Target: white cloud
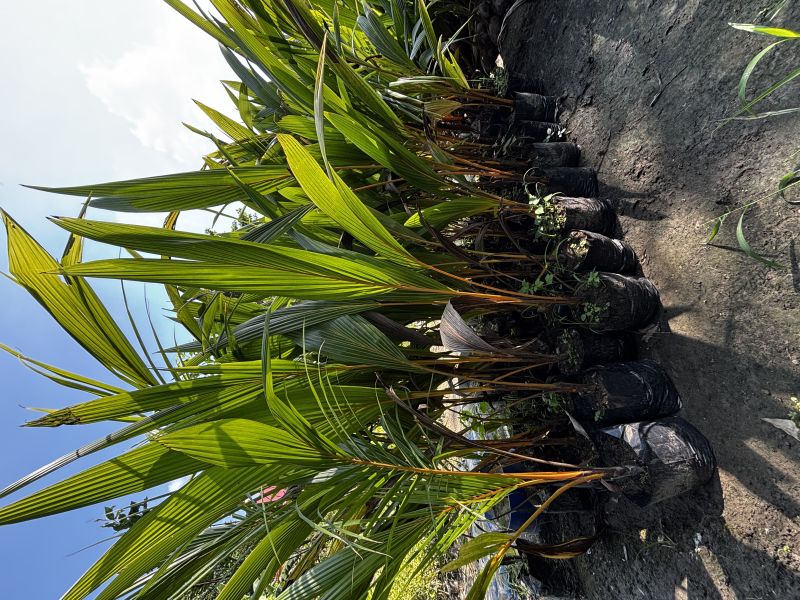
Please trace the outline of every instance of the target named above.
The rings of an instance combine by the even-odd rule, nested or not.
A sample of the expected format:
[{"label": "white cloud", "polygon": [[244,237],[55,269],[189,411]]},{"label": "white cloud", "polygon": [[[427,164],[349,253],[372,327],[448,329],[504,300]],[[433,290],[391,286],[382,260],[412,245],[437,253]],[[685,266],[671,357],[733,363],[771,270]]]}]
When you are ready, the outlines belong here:
[{"label": "white cloud", "polygon": [[200,157],[213,148],[207,140],[187,130],[180,122],[185,122],[213,130],[213,126],[190,99],[195,98],[228,114],[236,112],[218,80],[231,77],[231,72],[221,55],[215,41],[177,14],[169,11],[154,15],[155,25],[150,39],[140,42],[117,57],[100,57],[79,66],[88,88],[106,107],[108,111],[128,121],[132,132],[143,145],[168,155],[176,164],[176,168],[194,169],[200,166]]},{"label": "white cloud", "polygon": [[[155,24],[149,39],[140,41],[116,57],[98,57],[79,67],[89,91],[103,103],[108,111],[128,122],[132,133],[143,146],[164,154],[167,158],[164,170],[168,172],[197,169],[202,165],[201,156],[214,149],[210,141],[184,128],[183,122],[217,133],[216,127],[191,99],[195,99],[236,118],[236,111],[218,80],[235,78],[221,55],[216,41],[170,9],[162,6],[149,17]],[[211,226],[214,215],[199,210],[182,213],[179,219],[179,230],[202,231]],[[113,219],[123,222],[161,227],[166,213],[113,213]],[[224,218],[215,228],[225,230],[228,226]],[[151,10],[142,4],[142,11]]]}]

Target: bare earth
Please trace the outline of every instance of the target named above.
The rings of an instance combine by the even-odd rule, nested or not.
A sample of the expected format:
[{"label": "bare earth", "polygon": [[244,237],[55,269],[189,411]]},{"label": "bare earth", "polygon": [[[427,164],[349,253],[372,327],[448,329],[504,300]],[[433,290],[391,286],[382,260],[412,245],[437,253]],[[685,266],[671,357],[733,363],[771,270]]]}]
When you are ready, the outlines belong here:
[{"label": "bare earth", "polygon": [[[713,247],[702,244],[710,229],[704,223],[724,211],[773,190],[779,177],[787,171],[800,139],[800,119],[795,115],[764,121],[732,123],[715,132],[716,121],[731,112],[741,70],[768,39],[731,29],[726,22],[755,22],[766,2],[739,0],[582,0],[535,0],[517,9],[507,21],[500,48],[510,72],[541,79],[547,94],[564,95],[567,109],[560,118],[583,149],[583,163],[598,170],[603,195],[618,202],[622,232],[640,254],[644,271],[659,287],[671,333],[656,334],[643,343],[643,352],[666,365],[683,397],[686,417],[712,441],[719,463],[719,480],[697,494],[643,510],[623,501],[607,506],[609,525],[601,542],[575,564],[583,597],[593,599],[800,599],[800,443],[763,421],[761,417],[787,417],[790,396],[800,394],[800,273],[797,262],[800,210],[778,199],[767,200],[745,218],[745,230],[754,249],[791,267],[783,271],[770,270],[738,253],[734,230],[738,214],[728,220]],[[774,80],[800,65],[798,44],[764,66]],[[778,23],[800,25],[800,2],[785,10]],[[759,77],[754,88],[762,88],[767,80]],[[798,86],[788,100],[796,105]]]}]

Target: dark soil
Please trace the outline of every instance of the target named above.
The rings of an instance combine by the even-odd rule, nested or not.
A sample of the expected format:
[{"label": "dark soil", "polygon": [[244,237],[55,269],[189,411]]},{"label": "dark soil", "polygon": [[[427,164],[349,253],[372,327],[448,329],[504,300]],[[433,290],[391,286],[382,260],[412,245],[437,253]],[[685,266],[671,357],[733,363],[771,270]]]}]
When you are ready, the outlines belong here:
[{"label": "dark soil", "polygon": [[[768,39],[729,28],[727,22],[757,22],[759,10],[771,3],[751,0],[582,0],[538,0],[521,5],[507,21],[500,48],[513,79],[539,79],[546,93],[564,97],[565,111],[559,116],[569,139],[582,145],[582,164],[598,169],[601,195],[617,203],[621,232],[640,257],[645,275],[658,286],[671,333],[657,333],[641,341],[642,353],[663,363],[684,399],[684,415],[712,442],[719,464],[719,479],[695,493],[642,509],[623,499],[605,506],[606,532],[589,554],[573,562],[582,597],[592,599],[800,599],[800,443],[760,419],[787,416],[790,396],[800,392],[800,319],[798,313],[800,286],[797,251],[800,211],[778,199],[767,200],[747,216],[745,230],[754,250],[791,266],[785,271],[770,270],[739,253],[733,231],[738,213],[725,224],[715,246],[704,246],[709,220],[728,209],[769,192],[788,169],[800,135],[800,118],[791,115],[764,121],[732,123],[715,131],[717,121],[732,111],[741,70]],[[799,63],[796,49],[763,64],[774,81]],[[800,3],[791,3],[777,23],[800,25]],[[763,88],[768,80],[760,77],[752,89]]]}]

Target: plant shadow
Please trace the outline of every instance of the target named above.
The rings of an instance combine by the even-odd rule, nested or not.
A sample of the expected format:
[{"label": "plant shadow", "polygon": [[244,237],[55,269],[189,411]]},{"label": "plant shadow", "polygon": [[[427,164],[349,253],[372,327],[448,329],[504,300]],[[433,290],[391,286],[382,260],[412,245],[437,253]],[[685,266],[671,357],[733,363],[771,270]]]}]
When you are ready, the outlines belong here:
[{"label": "plant shadow", "polygon": [[[676,333],[656,332],[642,340],[642,356],[656,358],[670,372],[684,400],[684,416],[711,440],[719,463],[719,480],[707,489],[643,509],[623,500],[606,505],[608,529],[591,553],[575,562],[585,597],[654,600],[800,598],[798,459],[800,443],[760,420],[764,417],[786,417],[788,395],[796,392],[798,378],[796,340],[796,294],[800,292],[800,269],[794,238],[796,215],[777,205],[747,214],[746,232],[761,230],[748,238],[758,252],[790,264],[792,274],[773,272],[743,255],[734,238],[735,221],[728,221],[716,241],[728,252],[705,246],[696,226],[711,221],[723,211],[719,198],[738,205],[775,187],[775,166],[785,159],[763,122],[716,128],[735,104],[735,89],[743,68],[764,45],[763,37],[742,35],[728,26],[727,21],[753,18],[757,9],[744,0],[733,0],[724,7],[710,0],[629,0],[625,2],[589,3],[574,0],[542,0],[520,7],[514,21],[505,23],[505,44],[500,46],[506,66],[540,80],[545,93],[571,96],[570,109],[565,113],[586,165],[599,169],[602,194],[616,204],[628,238],[643,258],[644,273],[658,284],[665,306],[662,316]],[[764,60],[758,68],[767,79],[787,66]],[[800,18],[800,4],[788,7],[784,18]],[[797,129],[782,121],[786,136],[795,139]]]}]

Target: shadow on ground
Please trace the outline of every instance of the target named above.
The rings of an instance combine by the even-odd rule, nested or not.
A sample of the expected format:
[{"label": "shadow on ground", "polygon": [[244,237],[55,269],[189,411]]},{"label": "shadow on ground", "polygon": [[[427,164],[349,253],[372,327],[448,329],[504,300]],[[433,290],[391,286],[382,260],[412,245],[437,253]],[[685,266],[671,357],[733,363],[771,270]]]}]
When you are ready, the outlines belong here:
[{"label": "shadow on ground", "polygon": [[[658,285],[671,331],[642,340],[642,354],[658,359],[667,367],[684,399],[686,417],[712,441],[720,465],[719,480],[700,493],[641,510],[624,500],[605,506],[608,530],[591,554],[575,562],[584,598],[663,600],[706,598],[727,600],[800,598],[800,443],[762,421],[762,417],[785,417],[800,380],[800,288],[795,247],[800,229],[800,210],[777,199],[764,200],[746,216],[745,232],[756,251],[786,264],[786,270],[771,270],[741,255],[734,233],[738,213],[727,220],[713,247],[705,245],[710,219],[775,189],[778,178],[788,170],[800,131],[800,119],[788,117],[765,121],[717,125],[734,107],[737,82],[748,60],[767,44],[766,39],[732,29],[727,22],[753,22],[770,2],[699,0],[611,0],[603,2],[540,0],[524,4],[507,20],[500,50],[514,80],[537,80],[549,94],[565,98],[561,120],[582,148],[584,164],[598,169],[602,194],[617,203],[621,231],[637,250],[645,274]],[[753,90],[785,74],[798,57],[778,54],[763,61],[763,71],[753,77]],[[784,11],[782,23],[800,23],[800,3]]]}]

